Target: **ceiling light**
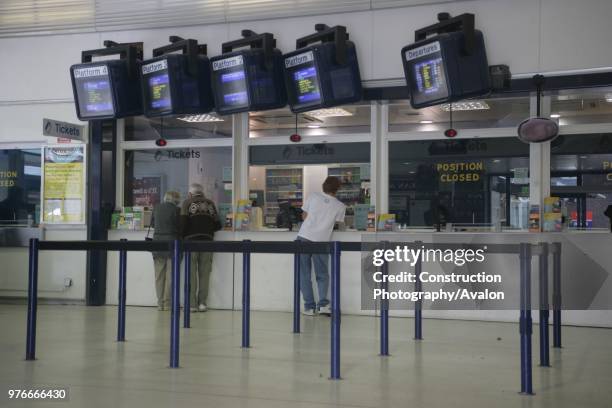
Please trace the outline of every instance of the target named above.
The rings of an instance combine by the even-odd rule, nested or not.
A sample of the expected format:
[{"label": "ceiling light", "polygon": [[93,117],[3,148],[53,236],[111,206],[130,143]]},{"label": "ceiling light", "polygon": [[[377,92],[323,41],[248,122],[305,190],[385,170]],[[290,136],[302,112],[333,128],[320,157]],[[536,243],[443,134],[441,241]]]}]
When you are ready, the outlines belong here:
[{"label": "ceiling light", "polygon": [[[462,102],[452,103],[452,111],[464,111],[483,110],[487,110],[491,108],[486,101],[478,101],[466,101]],[[442,110],[447,112],[450,111],[450,104],[442,104],[440,106]]]},{"label": "ceiling light", "polygon": [[334,117],[351,116],[354,114],[342,108],[323,108],[325,109],[320,109],[307,112],[304,114],[311,117],[320,119],[322,118]]},{"label": "ceiling light", "polygon": [[419,123],[424,124],[431,124],[434,122],[431,120],[420,120]]},{"label": "ceiling light", "polygon": [[308,126],[307,124],[307,128],[316,129],[320,128],[322,126],[314,124],[309,124]]},{"label": "ceiling light", "polygon": [[559,118],[562,116],[559,114],[551,114],[550,117],[553,118]]},{"label": "ceiling light", "polygon": [[502,161],[499,159],[495,159],[494,158],[493,163],[498,163]]},{"label": "ceiling light", "polygon": [[194,123],[216,122],[220,122],[224,121],[224,119],[216,115],[212,114],[198,114],[196,115],[189,115],[184,117],[178,118],[177,119],[185,122]]}]

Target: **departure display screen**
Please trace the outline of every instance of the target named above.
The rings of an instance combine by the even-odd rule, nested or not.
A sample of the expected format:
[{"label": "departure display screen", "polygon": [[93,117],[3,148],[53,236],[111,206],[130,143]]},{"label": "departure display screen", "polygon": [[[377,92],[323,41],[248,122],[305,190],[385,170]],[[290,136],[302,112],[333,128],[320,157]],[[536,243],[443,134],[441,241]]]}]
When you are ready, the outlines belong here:
[{"label": "departure display screen", "polygon": [[290,71],[290,76],[296,98],[297,105],[307,105],[320,103],[322,98],[320,89],[318,72],[315,65],[313,52],[310,51],[305,53],[296,55],[285,59],[285,68]]},{"label": "departure display screen", "polygon": [[171,110],[172,106],[170,87],[169,75],[167,71],[163,72],[157,72],[147,77],[148,91],[148,99],[149,109],[158,111]]},{"label": "departure display screen", "polygon": [[414,65],[415,77],[418,91],[422,93],[430,95],[433,94],[439,94],[442,89],[446,87],[446,82],[442,65],[442,58],[437,58],[425,61]]},{"label": "departure display screen", "polygon": [[112,115],[114,114],[114,109],[113,100],[111,92],[111,85],[107,65],[89,67],[74,69],[73,73],[76,87],[79,110],[82,117],[91,118]]},{"label": "departure display screen", "polygon": [[438,42],[434,42],[417,48],[406,51],[406,59],[408,63],[408,73],[412,103],[418,105],[440,100],[445,99],[449,97],[449,93],[447,81],[445,73],[444,61],[440,50],[440,46]]},{"label": "departure display screen", "polygon": [[233,107],[248,104],[247,88],[244,70],[230,72],[221,74],[221,91],[225,105],[231,106]]},{"label": "departure display screen", "polygon": [[165,59],[142,65],[142,73],[144,78],[143,85],[145,89],[145,102],[149,111],[164,112],[172,110],[172,101],[171,88],[168,67],[168,63]]},{"label": "departure display screen", "polygon": [[314,66],[310,66],[293,72],[294,82],[298,101],[300,104],[315,101],[319,102],[321,98],[316,69]]}]

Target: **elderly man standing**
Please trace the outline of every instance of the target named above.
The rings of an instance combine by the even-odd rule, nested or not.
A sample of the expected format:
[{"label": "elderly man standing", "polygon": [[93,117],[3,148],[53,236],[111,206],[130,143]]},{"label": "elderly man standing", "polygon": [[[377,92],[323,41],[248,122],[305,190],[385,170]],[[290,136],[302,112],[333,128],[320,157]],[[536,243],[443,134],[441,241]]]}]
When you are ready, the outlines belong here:
[{"label": "elderly man standing", "polygon": [[[202,185],[195,183],[190,185],[188,197],[184,202],[181,209],[181,236],[186,240],[203,240],[208,241],[213,240],[215,232],[221,229],[221,225],[214,202],[205,197]],[[203,312],[207,310],[207,300],[210,276],[212,268],[212,264],[213,254],[204,252],[193,252],[191,255],[191,289],[190,294],[191,310]]]},{"label": "elderly man standing", "polygon": [[[180,210],[178,206],[180,203],[180,196],[178,192],[174,191],[168,191],[164,196],[164,202],[159,204],[154,207],[152,224],[155,228],[153,238],[155,240],[176,240],[179,236],[179,216]],[[160,311],[167,310],[169,306],[171,293],[171,279],[172,259],[169,252],[153,252],[155,275],[156,293],[158,301],[158,308]]]}]

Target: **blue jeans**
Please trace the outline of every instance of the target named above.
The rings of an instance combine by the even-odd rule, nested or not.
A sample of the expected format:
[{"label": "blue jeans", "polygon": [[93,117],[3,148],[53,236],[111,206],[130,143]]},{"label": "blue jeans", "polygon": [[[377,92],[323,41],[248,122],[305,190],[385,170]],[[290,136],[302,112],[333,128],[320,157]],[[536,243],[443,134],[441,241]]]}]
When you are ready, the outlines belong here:
[{"label": "blue jeans", "polygon": [[[329,273],[328,268],[329,258],[329,254],[300,254],[300,286],[304,302],[304,310],[320,308],[329,304],[327,297],[329,282]],[[314,263],[315,274],[318,290],[319,305],[315,302],[312,283],[311,279],[312,263]],[[303,241],[309,241],[299,236],[297,239]]]}]

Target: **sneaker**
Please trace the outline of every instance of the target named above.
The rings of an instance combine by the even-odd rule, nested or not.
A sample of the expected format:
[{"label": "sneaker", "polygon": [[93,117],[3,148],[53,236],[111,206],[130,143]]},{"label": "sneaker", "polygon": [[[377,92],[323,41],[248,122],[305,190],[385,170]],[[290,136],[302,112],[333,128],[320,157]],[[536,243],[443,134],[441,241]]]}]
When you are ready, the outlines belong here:
[{"label": "sneaker", "polygon": [[302,314],[308,316],[314,316],[316,313],[314,309],[306,309],[304,310],[303,310]]},{"label": "sneaker", "polygon": [[329,306],[327,305],[325,306],[321,306],[319,309],[319,314],[329,316],[331,316],[331,310]]},{"label": "sneaker", "polygon": [[165,311],[166,309],[166,307],[162,305],[159,305],[158,307],[158,311]]},{"label": "sneaker", "polygon": [[194,313],[199,311],[197,307],[190,307],[190,312]]},{"label": "sneaker", "polygon": [[205,304],[200,304],[198,308],[199,312],[206,312],[207,310],[207,305]]}]

